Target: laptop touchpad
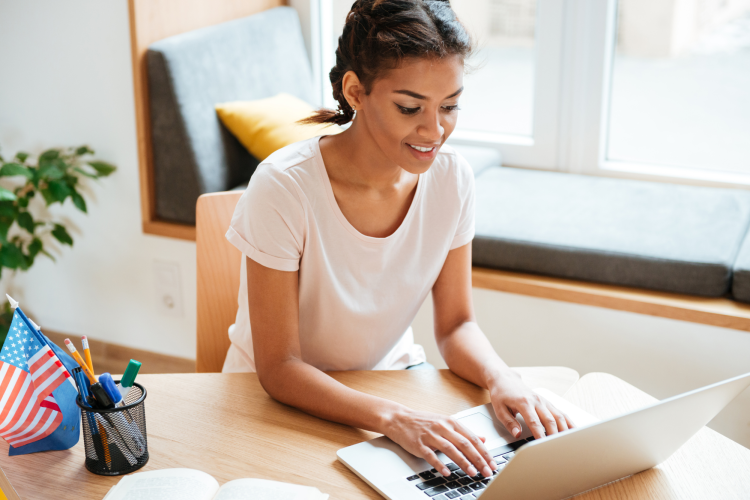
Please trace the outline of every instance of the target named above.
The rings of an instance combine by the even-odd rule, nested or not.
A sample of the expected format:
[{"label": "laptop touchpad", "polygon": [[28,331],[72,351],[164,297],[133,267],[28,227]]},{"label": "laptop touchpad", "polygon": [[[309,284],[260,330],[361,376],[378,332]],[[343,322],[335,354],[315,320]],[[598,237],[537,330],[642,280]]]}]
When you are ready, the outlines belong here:
[{"label": "laptop touchpad", "polygon": [[476,435],[481,437],[485,437],[487,443],[500,439],[507,440],[512,438],[511,436],[500,423],[495,421],[490,417],[481,412],[477,412],[457,419],[460,423],[471,431]]}]

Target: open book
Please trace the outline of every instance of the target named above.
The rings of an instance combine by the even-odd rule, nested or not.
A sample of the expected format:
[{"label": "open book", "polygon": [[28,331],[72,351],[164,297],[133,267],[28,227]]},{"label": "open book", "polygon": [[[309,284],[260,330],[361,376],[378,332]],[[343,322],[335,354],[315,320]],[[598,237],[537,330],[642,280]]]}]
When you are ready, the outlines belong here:
[{"label": "open book", "polygon": [[327,500],[329,495],[321,493],[317,488],[252,478],[233,480],[220,487],[218,482],[210,475],[198,470],[179,468],[136,473],[125,477],[109,491],[103,500],[262,500]]}]

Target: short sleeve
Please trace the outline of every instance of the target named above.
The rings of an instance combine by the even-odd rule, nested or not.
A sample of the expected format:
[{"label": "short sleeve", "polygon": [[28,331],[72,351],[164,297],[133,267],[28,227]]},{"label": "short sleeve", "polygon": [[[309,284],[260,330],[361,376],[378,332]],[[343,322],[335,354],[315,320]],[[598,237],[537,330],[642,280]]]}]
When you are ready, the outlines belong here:
[{"label": "short sleeve", "polygon": [[226,238],[246,256],[266,267],[282,271],[298,271],[305,240],[305,211],[299,196],[293,179],[285,172],[269,164],[261,164],[251,178],[249,185],[236,206]]},{"label": "short sleeve", "polygon": [[451,250],[462,247],[473,240],[475,233],[475,182],[472,168],[469,164],[459,153],[454,153],[457,160],[457,184],[459,192],[459,197],[461,206],[459,219],[456,231],[450,247]]}]

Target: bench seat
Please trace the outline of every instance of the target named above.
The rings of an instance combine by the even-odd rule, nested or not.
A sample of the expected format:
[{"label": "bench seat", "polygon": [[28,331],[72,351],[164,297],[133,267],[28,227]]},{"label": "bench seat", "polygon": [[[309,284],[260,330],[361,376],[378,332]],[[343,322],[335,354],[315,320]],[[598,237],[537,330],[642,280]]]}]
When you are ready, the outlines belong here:
[{"label": "bench seat", "polygon": [[[710,297],[722,296],[730,291],[735,260],[750,222],[750,192],[744,191],[615,179],[500,167],[491,167],[479,172],[476,181],[476,235],[473,248],[473,263],[477,266]],[[750,295],[750,265],[747,265],[746,288],[739,288]],[[750,242],[746,246],[750,264]]]}]

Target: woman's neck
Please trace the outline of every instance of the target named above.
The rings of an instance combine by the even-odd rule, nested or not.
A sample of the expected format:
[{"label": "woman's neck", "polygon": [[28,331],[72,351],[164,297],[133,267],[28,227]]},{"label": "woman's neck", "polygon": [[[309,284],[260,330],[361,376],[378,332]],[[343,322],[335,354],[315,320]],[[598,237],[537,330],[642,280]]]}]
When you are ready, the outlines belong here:
[{"label": "woman's neck", "polygon": [[416,176],[406,172],[398,165],[392,162],[382,151],[363,123],[355,119],[351,126],[340,134],[323,138],[320,143],[322,156],[331,182],[346,184],[357,188],[385,192],[412,178],[416,181]]}]

